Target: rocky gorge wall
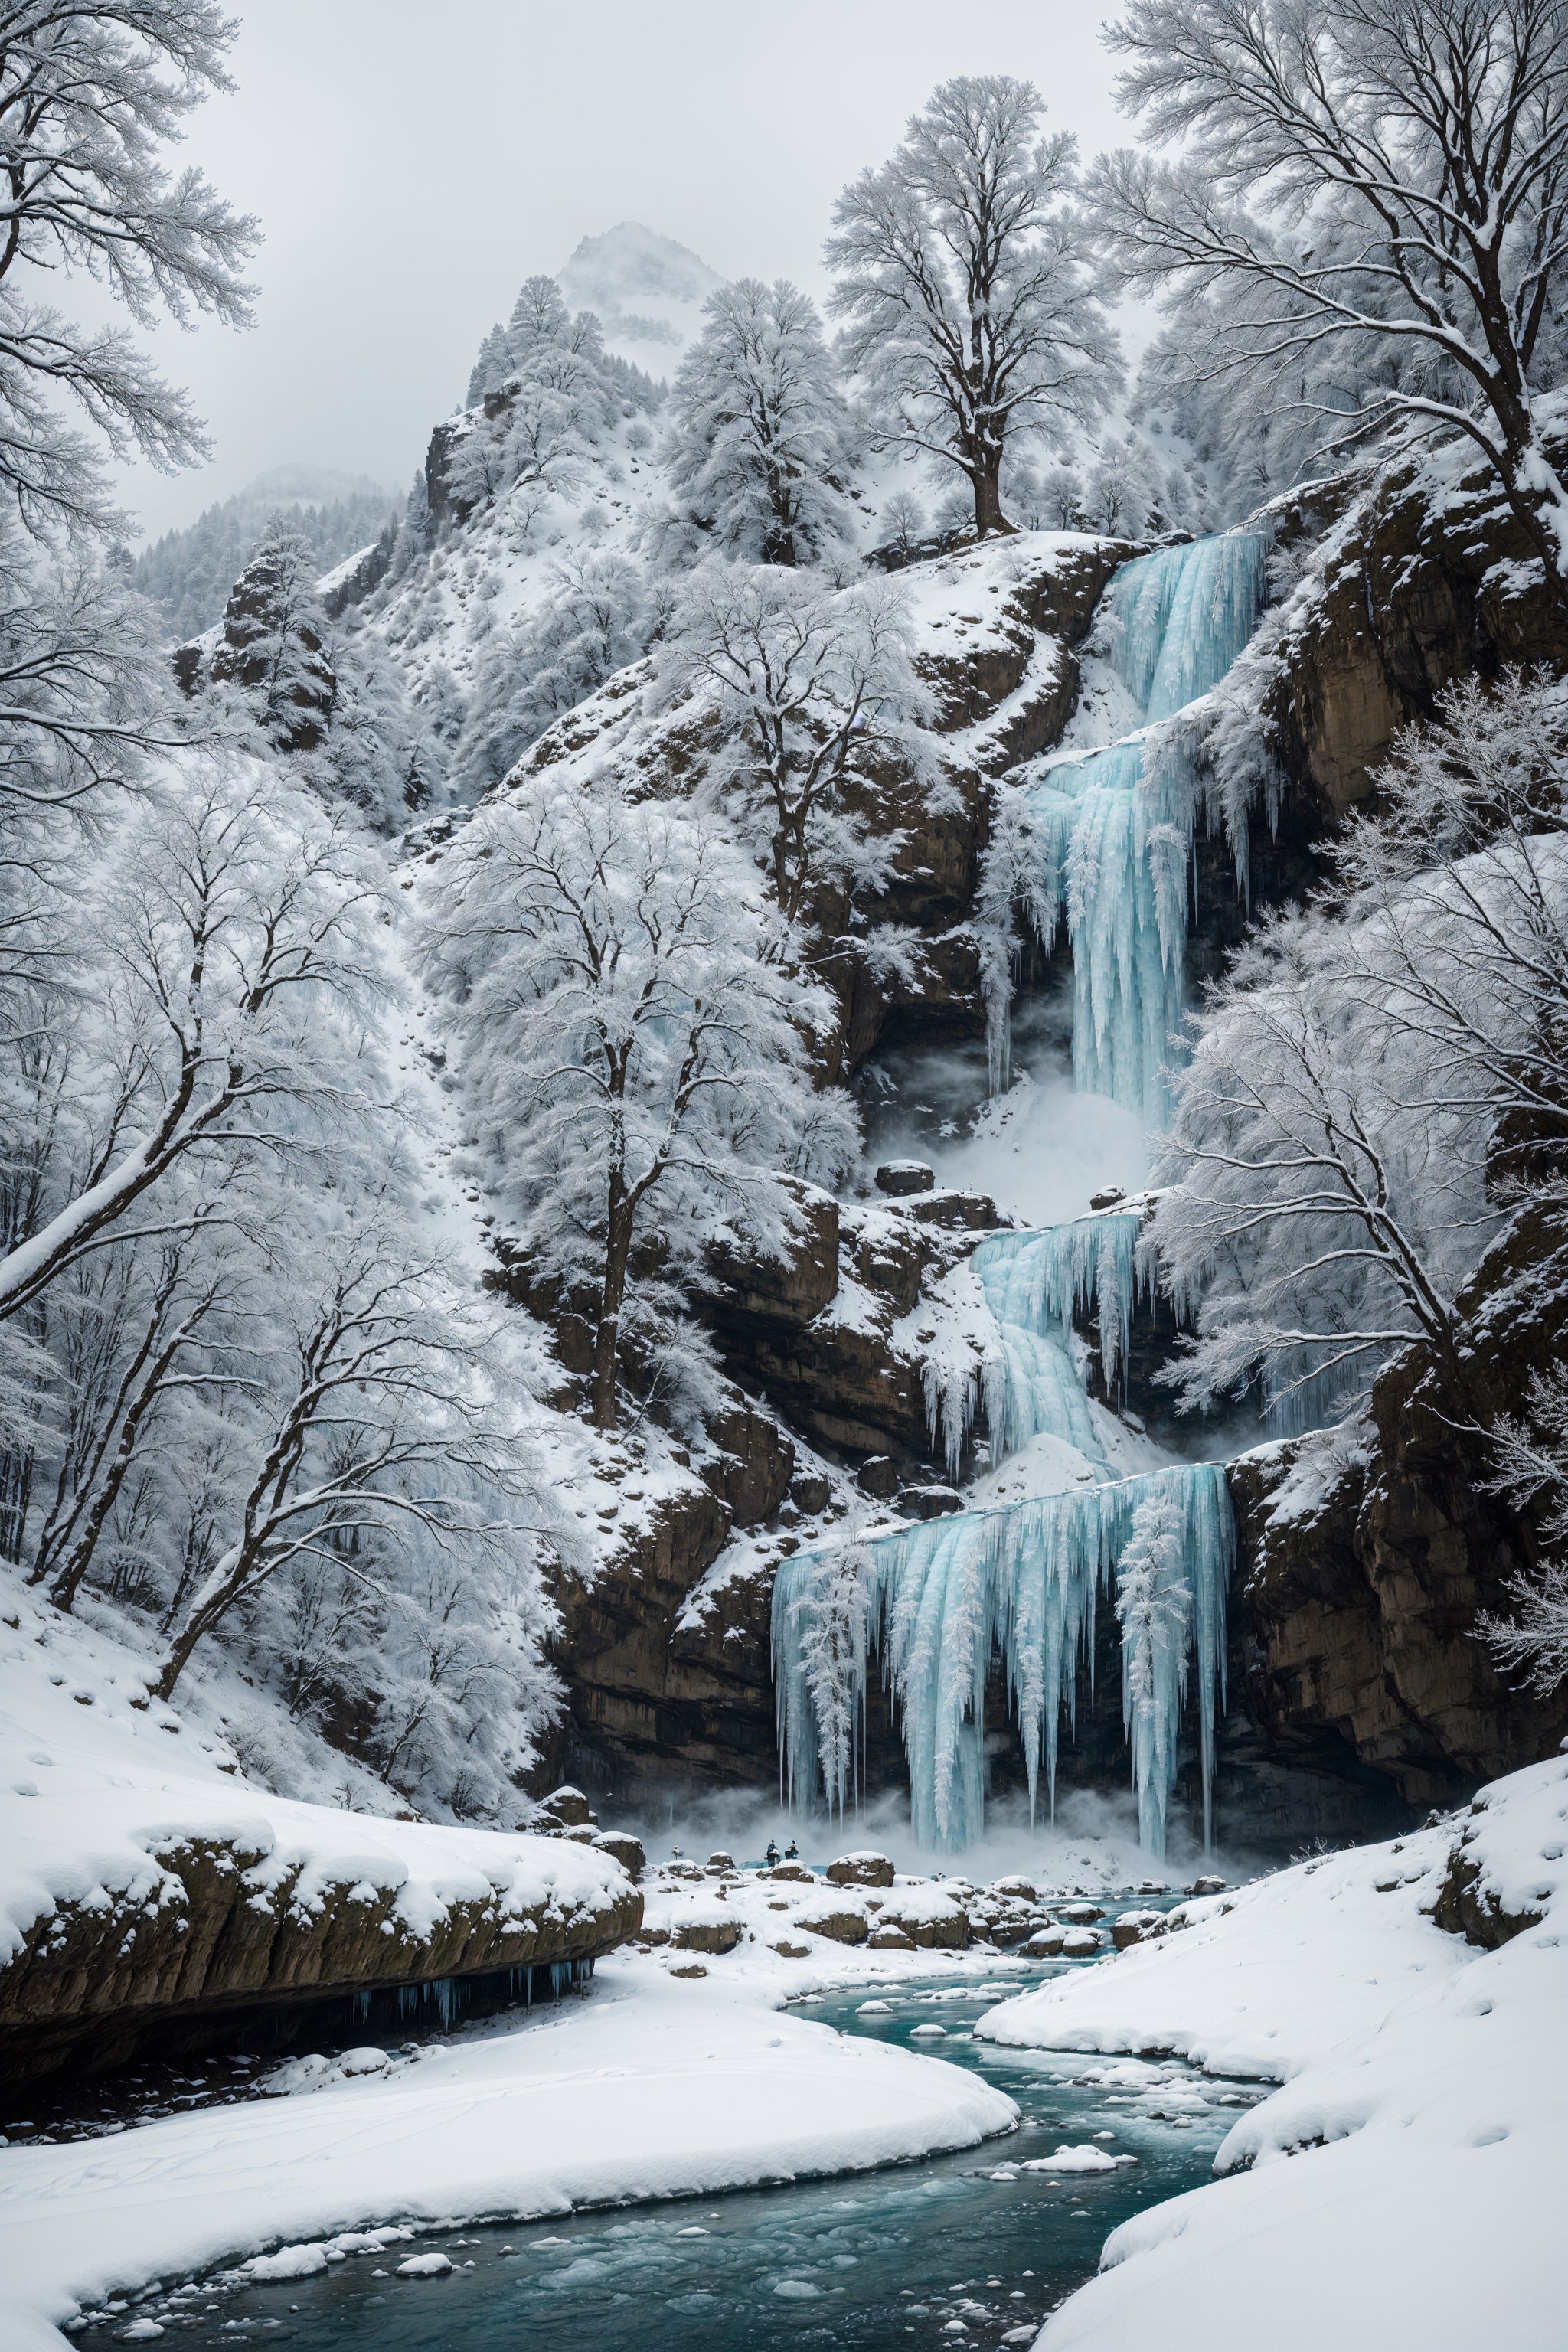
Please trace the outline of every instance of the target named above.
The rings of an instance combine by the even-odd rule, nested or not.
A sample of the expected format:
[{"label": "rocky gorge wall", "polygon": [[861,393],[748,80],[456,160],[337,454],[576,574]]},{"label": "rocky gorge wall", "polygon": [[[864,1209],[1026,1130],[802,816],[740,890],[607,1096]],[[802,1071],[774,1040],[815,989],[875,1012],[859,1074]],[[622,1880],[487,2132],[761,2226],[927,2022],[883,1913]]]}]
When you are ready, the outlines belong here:
[{"label": "rocky gorge wall", "polygon": [[[830,1475],[848,1475],[906,1510],[952,1507],[928,1430],[916,1308],[994,1210],[949,1194],[863,1215],[815,1195],[800,1247],[783,1266],[730,1267],[704,1309],[736,1390],[712,1458],[586,1589],[562,1587],[572,1714],[552,1767],[622,1794],[648,1784],[772,1783],[776,1773],[768,1625],[773,1569],[801,1542],[831,1530]],[[1381,1834],[1542,1753],[1568,1729],[1568,1708],[1534,1702],[1498,1675],[1474,1630],[1479,1612],[1506,1607],[1506,1580],[1532,1558],[1532,1536],[1488,1496],[1485,1441],[1456,1433],[1413,1361],[1384,1373],[1359,1444],[1327,1460],[1310,1440],[1244,1457],[1230,1481],[1242,1542],[1230,1618],[1230,1707],[1217,1746],[1219,1833],[1250,1841]],[[1445,686],[1513,663],[1568,670],[1568,620],[1530,569],[1482,475],[1458,476],[1435,502],[1431,479],[1412,465],[1354,494],[1343,484],[1275,510],[1281,593],[1258,636],[1259,716],[1279,795],[1272,820],[1260,806],[1250,820],[1248,892],[1238,889],[1231,845],[1199,835],[1188,958],[1191,993],[1223,966],[1255,908],[1300,896],[1315,879],[1314,842],[1366,793],[1399,726],[1433,713]],[[970,920],[994,779],[1058,740],[1075,705],[1079,646],[1115,562],[1135,551],[1094,544],[1069,560],[1024,561],[1000,590],[994,571],[950,558],[945,614],[922,623],[963,810],[933,822],[910,812],[910,843],[884,912],[918,929],[930,949],[921,983],[885,995],[858,988],[847,999],[841,1052],[846,1071],[894,1049],[912,1058],[984,1028]],[[1564,1341],[1543,1265],[1559,1245],[1552,1234],[1519,1230],[1510,1269],[1490,1264],[1477,1283],[1510,1305],[1476,1375],[1473,1418],[1517,1409],[1531,1373]],[[1092,1685],[1083,1677],[1076,1740],[1064,1744],[1063,1783],[1113,1788],[1125,1782],[1117,1664],[1104,1626]],[[1132,1350],[1139,1406],[1175,1328],[1164,1307],[1139,1318]],[[897,1731],[879,1701],[868,1729],[872,1780],[902,1778]],[[988,1712],[995,1785],[1018,1777],[1001,1691]],[[1196,1808],[1190,1764],[1177,1794]]]}]

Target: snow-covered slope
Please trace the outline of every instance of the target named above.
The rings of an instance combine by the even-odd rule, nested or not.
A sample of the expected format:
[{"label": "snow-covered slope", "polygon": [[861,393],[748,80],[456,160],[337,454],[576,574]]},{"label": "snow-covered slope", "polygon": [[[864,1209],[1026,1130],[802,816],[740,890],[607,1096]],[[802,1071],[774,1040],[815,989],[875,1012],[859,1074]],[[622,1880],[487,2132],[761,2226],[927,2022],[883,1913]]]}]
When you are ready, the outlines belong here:
[{"label": "snow-covered slope", "polygon": [[[1148,2338],[1179,2352],[1239,2352],[1266,2335],[1278,2352],[1468,2351],[1495,2339],[1520,2352],[1550,2352],[1564,2341],[1559,2189],[1568,2164],[1568,1759],[1554,1759],[1492,1784],[1475,1801],[1457,1844],[1454,1826],[1301,1865],[1236,1894],[1185,1906],[1184,1927],[1104,1966],[1050,1984],[986,2015],[978,2031],[1016,2045],[1183,2053],[1215,2072],[1279,2078],[1284,2086],[1237,2122],[1215,2159],[1219,2182],[1138,2216],[1107,2242],[1101,2276],[1070,2301],[1039,2338],[1047,2352],[1110,2352]],[[1500,1945],[1484,1949],[1434,1923],[1433,1906],[1446,1921],[1464,1911]]]},{"label": "snow-covered slope", "polygon": [[542,1837],[429,1824],[282,1798],[246,1779],[217,1722],[148,1697],[149,1674],[132,1651],[37,1602],[8,1581],[0,1608],[0,1971],[38,1940],[39,1925],[68,1914],[110,1918],[132,1943],[139,1927],[168,1908],[182,1916],[187,1890],[163,1856],[198,1842],[232,1848],[241,1859],[247,1900],[259,1914],[280,1906],[303,1923],[350,1890],[384,1914],[390,1956],[427,1942],[459,1908],[479,1904],[499,1922],[541,1909],[561,1920],[611,1911],[629,1895],[623,1870],[605,1853]]}]

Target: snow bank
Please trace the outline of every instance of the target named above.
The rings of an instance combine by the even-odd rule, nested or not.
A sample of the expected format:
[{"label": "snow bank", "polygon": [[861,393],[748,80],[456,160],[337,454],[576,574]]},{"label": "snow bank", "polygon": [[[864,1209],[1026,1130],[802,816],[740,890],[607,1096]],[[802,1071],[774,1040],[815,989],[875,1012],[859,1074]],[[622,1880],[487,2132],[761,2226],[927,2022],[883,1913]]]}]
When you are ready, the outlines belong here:
[{"label": "snow bank", "polygon": [[1435,1972],[1444,1977],[1464,1962],[1465,1948],[1436,1928],[1420,1907],[1432,1902],[1452,1833],[1425,1831],[1394,1849],[1378,1845],[1308,1863],[1224,1895],[1187,1902],[1169,1916],[1164,1936],[1132,1948],[1111,1967],[1053,1979],[978,2021],[977,2034],[1011,2045],[1175,2055],[1226,2076],[1282,2081],[1351,2035],[1374,2030],[1394,2005]]},{"label": "snow bank", "polygon": [[0,1622],[0,1970],[16,1957],[38,1922],[66,1904],[94,1913],[184,1903],[184,1886],[157,1853],[195,1839],[230,1844],[247,1859],[246,1887],[258,1900],[287,1887],[290,1911],[309,1919],[340,1889],[363,1887],[392,1896],[389,1931],[426,1940],[444,1925],[453,1904],[480,1901],[504,1917],[552,1906],[561,1918],[608,1908],[626,1893],[626,1876],[610,1857],[589,1847],[532,1836],[404,1822],[283,1799],[246,1783],[220,1737],[147,1695],[148,1674],[133,1653],[33,1600],[7,1580]]},{"label": "snow bank", "polygon": [[82,2305],[156,2275],[163,2279],[283,2242],[289,2263],[301,2264],[324,2237],[372,2221],[424,2224],[489,2215],[528,2219],[613,2201],[719,2192],[767,2180],[858,2169],[974,2144],[1016,2125],[1014,2103],[968,2071],[764,2009],[752,1990],[666,1981],[646,1964],[610,1962],[593,1998],[425,2055],[395,2070],[259,2103],[185,2114],[106,2139],[0,2152],[0,2261],[7,2352],[60,2344],[53,2326]]},{"label": "snow bank", "polygon": [[[986,2014],[976,2031],[999,2041],[1059,2048],[1178,2052],[1217,2072],[1279,2078],[1285,2086],[1241,2117],[1215,2158],[1219,2182],[1145,2211],[1107,2241],[1101,2274],[1054,2316],[1038,2341],[1046,2352],[1107,2352],[1156,2338],[1170,2352],[1239,2352],[1266,2332],[1272,2352],[1468,2351],[1494,2339],[1519,2352],[1553,2352],[1564,2338],[1561,2184],[1568,2169],[1568,1759],[1557,1758],[1491,1785],[1476,1802],[1457,1848],[1452,1828],[1302,1865],[1237,1894],[1184,1906],[1185,1927]],[[1447,1882],[1441,1916],[1453,1916],[1455,1887],[1471,1880],[1468,1894],[1515,1934],[1494,1950],[1439,1930],[1428,1914]]]}]

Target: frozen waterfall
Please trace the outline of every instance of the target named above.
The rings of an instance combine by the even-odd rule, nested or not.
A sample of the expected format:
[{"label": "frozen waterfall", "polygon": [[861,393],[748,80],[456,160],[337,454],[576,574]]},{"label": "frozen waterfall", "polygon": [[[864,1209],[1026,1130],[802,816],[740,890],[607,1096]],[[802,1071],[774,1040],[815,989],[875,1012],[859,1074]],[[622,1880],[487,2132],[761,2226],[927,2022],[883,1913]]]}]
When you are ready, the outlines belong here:
[{"label": "frozen waterfall", "polygon": [[1195,1680],[1206,1843],[1215,1722],[1225,1699],[1225,1600],[1233,1553],[1232,1520],[1223,1466],[1185,1465],[987,1511],[967,1512],[799,1555],[780,1569],[773,1597],[773,1661],[782,1757],[790,1801],[807,1805],[821,1788],[835,1809],[858,1801],[867,1673],[873,1648],[897,1707],[909,1763],[913,1832],[923,1845],[959,1851],[979,1838],[984,1825],[985,1690],[994,1654],[1000,1654],[1023,1744],[1032,1803],[1043,1765],[1053,1804],[1060,1717],[1072,1721],[1079,1665],[1091,1663],[1097,1599],[1110,1597],[1121,1625],[1123,1706],[1144,1845],[1163,1853],[1180,1720],[1189,1678]]},{"label": "frozen waterfall", "polygon": [[[1124,1720],[1143,1844],[1163,1853],[1183,1714],[1194,1701],[1206,1844],[1215,1727],[1225,1699],[1225,1612],[1235,1532],[1223,1465],[1183,1463],[1119,1478],[1079,1372],[1074,1314],[1097,1307],[1107,1387],[1125,1363],[1140,1280],[1137,1213],[1110,1211],[1041,1231],[1000,1233],[978,1245],[972,1260],[998,1330],[984,1388],[994,1457],[999,1461],[1047,1433],[1075,1448],[1081,1465],[1069,1490],[871,1534],[797,1555],[779,1570],[773,1600],[773,1664],[783,1769],[790,1801],[809,1805],[821,1789],[837,1810],[859,1797],[868,1676],[874,1654],[895,1706],[908,1758],[913,1828],[924,1845],[960,1850],[980,1836],[984,1823],[986,1686],[998,1662],[1021,1736],[1032,1805],[1043,1769],[1052,1804],[1062,1717],[1071,1729],[1080,1670],[1092,1672],[1096,1607],[1109,1602],[1119,1625]],[[1157,1120],[1167,1108],[1163,1073],[1182,1015],[1193,834],[1202,791],[1195,706],[1219,684],[1256,627],[1265,590],[1265,540],[1238,532],[1163,550],[1121,567],[1106,593],[1100,638],[1119,702],[1139,723],[1117,743],[1051,755],[1036,764],[1027,787],[1051,901],[1065,919],[1073,955],[1075,1081]]]},{"label": "frozen waterfall", "polygon": [[[1002,1233],[978,1245],[971,1260],[997,1327],[997,1349],[985,1366],[983,1385],[994,1462],[1018,1452],[1041,1433],[1063,1438],[1094,1465],[1106,1465],[1105,1446],[1079,1373],[1072,1326],[1075,1312],[1100,1301],[1106,1380],[1111,1385],[1126,1353],[1137,1268],[1138,1215],[1090,1215],[1047,1230]],[[947,1428],[950,1464],[955,1468],[964,1430]]]},{"label": "frozen waterfall", "polygon": [[1039,1231],[1001,1233],[980,1244],[972,1259],[999,1331],[1000,1349],[985,1378],[987,1414],[995,1457],[1004,1458],[1043,1433],[1064,1438],[1085,1458],[1096,1481],[1059,1495],[952,1517],[801,1554],[780,1570],[773,1601],[773,1664],[781,1751],[790,1801],[809,1804],[820,1786],[836,1808],[856,1801],[867,1672],[874,1650],[896,1704],[909,1761],[913,1830],[924,1844],[960,1850],[980,1835],[984,1820],[984,1692],[994,1654],[1000,1652],[1023,1742],[1032,1807],[1043,1760],[1052,1805],[1061,1715],[1071,1722],[1080,1663],[1091,1667],[1097,1597],[1110,1595],[1121,1626],[1124,1713],[1143,1843],[1162,1853],[1184,1702],[1194,1665],[1206,1843],[1216,1699],[1223,1705],[1225,1601],[1233,1550],[1232,1516],[1222,1467],[1181,1465],[1116,1481],[1073,1355],[1073,1313],[1097,1304],[1107,1381],[1124,1361],[1138,1285],[1139,1214],[1112,1211]]},{"label": "frozen waterfall", "polygon": [[1258,534],[1228,533],[1156,551],[1122,566],[1112,578],[1102,610],[1106,660],[1142,722],[1121,740],[1092,750],[1048,756],[1037,765],[1028,791],[1050,899],[1067,924],[1074,967],[1073,1060],[1076,1083],[1160,1121],[1167,1109],[1163,1072],[1182,1019],[1192,842],[1201,787],[1191,735],[1179,715],[1215,688],[1248,641],[1262,610],[1267,541]]}]

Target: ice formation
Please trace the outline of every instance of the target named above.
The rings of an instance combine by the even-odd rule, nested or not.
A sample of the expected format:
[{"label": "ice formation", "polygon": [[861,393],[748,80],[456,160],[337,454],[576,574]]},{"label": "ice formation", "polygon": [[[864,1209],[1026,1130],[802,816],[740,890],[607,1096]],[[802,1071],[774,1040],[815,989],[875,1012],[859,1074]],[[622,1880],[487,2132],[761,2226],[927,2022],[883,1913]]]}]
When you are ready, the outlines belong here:
[{"label": "ice formation", "polygon": [[[1127,1352],[1132,1306],[1140,1283],[1136,1252],[1142,1218],[1131,1211],[1089,1215],[1042,1230],[1000,1233],[979,1245],[970,1260],[980,1278],[987,1306],[1002,1328],[1051,1340],[1065,1351],[1070,1349],[1073,1314],[1097,1304],[1106,1382],[1112,1387]],[[1000,1452],[1013,1451],[1023,1438],[1008,1438],[998,1427],[994,1404],[990,1413],[994,1444]],[[1096,1444],[1085,1444],[1082,1450],[1098,1453]]]},{"label": "ice formation", "polygon": [[1228,533],[1156,551],[1121,567],[1107,591],[1104,630],[1110,667],[1142,719],[1139,728],[1116,743],[1040,761],[1028,790],[1050,898],[1066,921],[1074,965],[1073,1069],[1079,1087],[1109,1096],[1158,1123],[1167,1109],[1163,1071],[1182,1020],[1191,847],[1201,788],[1191,730],[1173,721],[1220,682],[1256,628],[1264,595],[1266,541],[1255,533]]},{"label": "ice formation", "polygon": [[960,1851],[978,1839],[984,1827],[985,1688],[994,1654],[1001,1654],[1034,1801],[1043,1767],[1052,1801],[1062,1715],[1072,1724],[1079,1664],[1092,1662],[1095,1611],[1101,1591],[1113,1591],[1122,1631],[1123,1701],[1144,1845],[1163,1853],[1179,1722],[1189,1677],[1195,1680],[1206,1840],[1215,1718],[1224,1698],[1225,1600],[1233,1550],[1232,1517],[1222,1465],[1183,1465],[985,1511],[969,1512],[798,1555],[780,1570],[773,1594],[773,1665],[784,1776],[791,1802],[811,1804],[820,1785],[836,1809],[857,1801],[868,1657],[876,1648],[899,1713],[909,1764],[913,1832],[924,1845]]},{"label": "ice formation", "polygon": [[[1073,1312],[1097,1303],[1107,1384],[1125,1360],[1138,1276],[1138,1216],[1130,1213],[1083,1218],[1040,1232],[1003,1234],[979,1245],[973,1261],[1000,1335],[984,1382],[988,1423],[998,1459],[1047,1433],[1075,1445],[1089,1466],[1074,1490],[917,1525],[799,1555],[779,1570],[773,1599],[774,1672],[784,1771],[791,1801],[809,1804],[820,1785],[837,1808],[858,1797],[868,1660],[875,1650],[898,1711],[909,1761],[913,1829],[926,1845],[963,1849],[983,1831],[986,1683],[998,1654],[1021,1735],[1032,1803],[1043,1769],[1053,1802],[1061,1719],[1072,1722],[1079,1668],[1092,1665],[1096,1602],[1108,1595],[1120,1623],[1124,1716],[1143,1844],[1163,1853],[1183,1712],[1194,1685],[1206,1844],[1215,1721],[1224,1700],[1226,1601],[1235,1533],[1223,1466],[1184,1464],[1116,1480],[1078,1368]],[[1067,920],[1075,973],[1074,1061],[1076,1082],[1156,1119],[1166,1110],[1164,1071],[1182,1014],[1189,863],[1202,782],[1186,713],[1221,681],[1257,626],[1265,588],[1265,540],[1237,532],[1160,551],[1121,568],[1107,593],[1104,656],[1141,724],[1119,742],[1041,761],[1028,788],[1052,897]]]}]

